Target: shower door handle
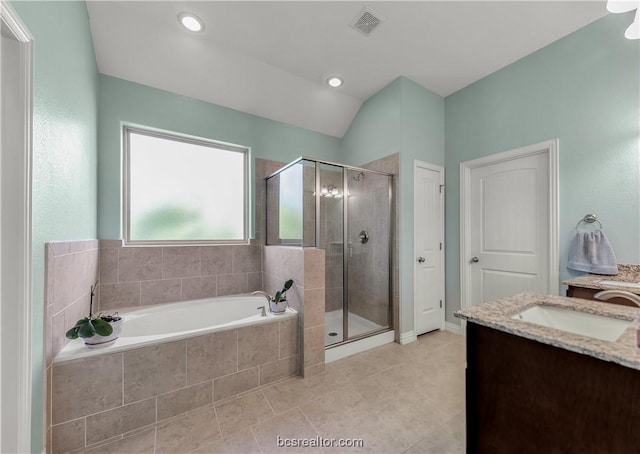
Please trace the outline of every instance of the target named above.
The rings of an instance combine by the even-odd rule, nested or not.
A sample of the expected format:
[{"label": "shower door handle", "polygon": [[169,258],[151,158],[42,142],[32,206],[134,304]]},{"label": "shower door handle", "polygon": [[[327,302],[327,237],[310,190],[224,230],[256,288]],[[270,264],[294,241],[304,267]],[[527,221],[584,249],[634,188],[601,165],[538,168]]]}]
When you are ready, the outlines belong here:
[{"label": "shower door handle", "polygon": [[418,257],[417,261],[419,262],[417,263],[424,263],[426,259],[423,257]]}]

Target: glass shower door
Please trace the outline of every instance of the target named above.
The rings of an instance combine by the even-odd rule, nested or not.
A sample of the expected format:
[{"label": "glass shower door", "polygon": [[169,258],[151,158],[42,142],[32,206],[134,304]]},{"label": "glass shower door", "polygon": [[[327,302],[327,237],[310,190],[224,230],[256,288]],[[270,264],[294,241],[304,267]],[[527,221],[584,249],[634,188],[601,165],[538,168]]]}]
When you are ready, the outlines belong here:
[{"label": "glass shower door", "polygon": [[318,170],[317,187],[319,204],[318,243],[317,247],[325,250],[325,346],[336,344],[346,340],[343,328],[344,298],[344,287],[343,283],[344,269],[343,239],[344,235],[344,169],[340,166],[318,163]]},{"label": "glass shower door", "polygon": [[391,222],[390,178],[386,175],[370,172],[364,172],[357,169],[348,169],[346,177],[347,197],[347,220],[346,245],[348,320],[348,340],[359,337],[390,327],[390,256]]}]

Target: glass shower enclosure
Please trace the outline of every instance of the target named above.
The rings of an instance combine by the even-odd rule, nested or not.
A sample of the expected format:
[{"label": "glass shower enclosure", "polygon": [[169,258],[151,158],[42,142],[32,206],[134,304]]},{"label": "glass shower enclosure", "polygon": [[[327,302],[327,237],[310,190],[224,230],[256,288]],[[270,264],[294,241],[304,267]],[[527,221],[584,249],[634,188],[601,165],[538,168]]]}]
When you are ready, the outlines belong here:
[{"label": "glass shower enclosure", "polygon": [[391,286],[392,224],[392,175],[386,173],[308,158],[299,158],[285,166],[267,178],[267,245],[285,245],[325,249],[325,347],[340,345],[392,329],[392,291]]}]

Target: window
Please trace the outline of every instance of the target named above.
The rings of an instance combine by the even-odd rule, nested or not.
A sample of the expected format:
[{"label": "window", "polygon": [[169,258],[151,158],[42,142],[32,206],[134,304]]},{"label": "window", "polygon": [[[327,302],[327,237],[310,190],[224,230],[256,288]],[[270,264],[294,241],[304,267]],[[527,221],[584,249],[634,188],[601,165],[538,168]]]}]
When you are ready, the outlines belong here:
[{"label": "window", "polygon": [[247,242],[247,148],[200,139],[187,138],[166,133],[160,133],[124,126],[125,196],[124,230],[126,243],[190,243],[219,242],[224,243]]}]

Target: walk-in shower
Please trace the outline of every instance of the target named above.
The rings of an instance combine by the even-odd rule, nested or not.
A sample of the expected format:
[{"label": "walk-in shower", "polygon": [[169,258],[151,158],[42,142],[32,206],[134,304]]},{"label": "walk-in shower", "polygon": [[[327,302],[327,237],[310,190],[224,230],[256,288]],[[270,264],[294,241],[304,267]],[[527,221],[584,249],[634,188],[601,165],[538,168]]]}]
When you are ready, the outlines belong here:
[{"label": "walk-in shower", "polygon": [[325,347],[331,347],[392,330],[392,291],[391,287],[392,215],[392,175],[385,173],[308,158],[299,158],[267,178],[267,245],[289,245],[325,249]]}]

